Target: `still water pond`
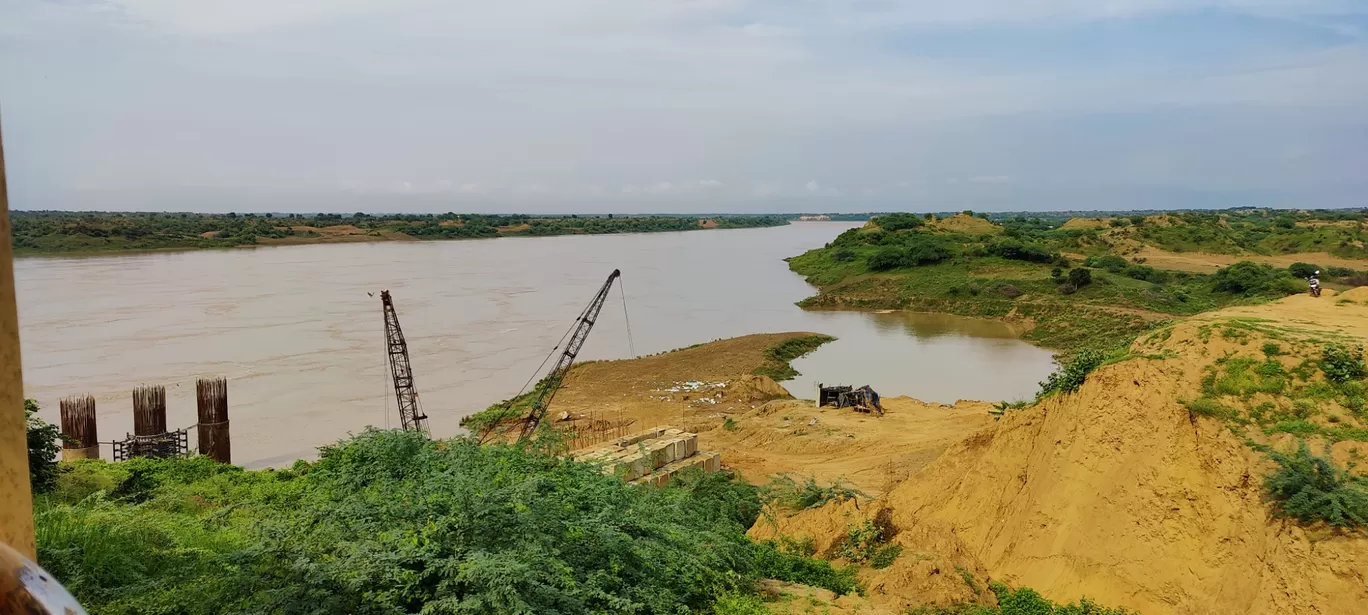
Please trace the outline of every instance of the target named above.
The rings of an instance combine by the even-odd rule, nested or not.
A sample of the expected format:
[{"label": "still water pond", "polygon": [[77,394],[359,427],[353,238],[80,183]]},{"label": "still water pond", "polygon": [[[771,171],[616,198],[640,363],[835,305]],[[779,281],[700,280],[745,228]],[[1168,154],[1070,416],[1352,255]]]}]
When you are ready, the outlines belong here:
[{"label": "still water pond", "polygon": [[[168,386],[170,426],[194,424],[194,378],[212,375],[229,377],[235,462],[249,466],[284,465],[365,426],[396,422],[388,382],[378,290],[391,289],[410,347],[416,381],[435,436],[457,434],[459,419],[519,390],[614,267],[620,268],[636,354],[647,354],[721,338],[760,332],[815,331],[841,338],[794,365],[804,375],[786,385],[797,395],[810,397],[815,382],[869,384],[885,396],[908,395],[933,401],[1013,399],[1028,396],[1053,367],[1050,353],[1021,342],[1005,324],[989,321],[904,313],[804,312],[792,304],[815,292],[781,260],[823,244],[852,224],[800,223],[778,228],[630,235],[325,245],[71,258],[27,258],[16,261],[26,395],[40,400],[45,418],[55,422],[58,398],[88,392],[98,399],[100,440],[109,441],[131,430],[130,389],[142,383]],[[623,359],[631,355],[620,293],[616,289],[580,358]]]}]

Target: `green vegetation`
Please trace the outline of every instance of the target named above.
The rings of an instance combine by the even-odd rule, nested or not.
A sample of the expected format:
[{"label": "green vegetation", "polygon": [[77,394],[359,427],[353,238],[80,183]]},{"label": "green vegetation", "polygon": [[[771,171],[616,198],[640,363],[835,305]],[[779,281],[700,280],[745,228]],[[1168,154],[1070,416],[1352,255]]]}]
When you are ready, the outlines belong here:
[{"label": "green vegetation", "polygon": [[908,610],[907,615],[1135,615],[1132,611],[1119,608],[1110,608],[1099,605],[1086,598],[1077,603],[1059,605],[1044,598],[1032,589],[1026,588],[1012,589],[1002,583],[992,582],[988,588],[996,595],[998,606],[990,606],[973,604],[944,607],[921,607]]},{"label": "green vegetation", "polygon": [[765,500],[792,511],[798,511],[825,506],[830,503],[869,497],[862,492],[839,481],[831,485],[821,485],[814,477],[810,476],[800,483],[787,473],[774,476],[761,490]]},{"label": "green vegetation", "polygon": [[501,401],[491,405],[484,410],[462,418],[459,423],[461,427],[465,428],[469,433],[481,436],[505,422],[523,418],[530,414],[532,404],[553,382],[551,375],[547,375],[537,382],[531,391],[525,392],[510,399]]},{"label": "green vegetation", "polygon": [[875,569],[882,569],[892,565],[903,549],[900,545],[889,543],[889,530],[872,519],[866,519],[860,523],[848,525],[846,534],[836,552],[836,556],[858,564],[866,564]]},{"label": "green vegetation", "polygon": [[1368,258],[1368,252],[1363,249],[1365,214],[1360,210],[1298,212],[1267,210],[1246,211],[1169,213],[1151,217],[1154,222],[1126,229],[1122,236],[1175,252],[1201,252],[1227,254],[1251,253],[1264,255],[1312,252],[1326,252],[1348,258]]},{"label": "green vegetation", "polygon": [[824,344],[834,341],[836,338],[826,335],[816,334],[812,335],[789,339],[765,351],[765,364],[755,370],[753,374],[767,376],[776,381],[788,380],[801,375],[789,365],[791,361],[812,352]]},{"label": "green vegetation", "polygon": [[664,488],[632,486],[601,473],[598,467],[506,445],[478,446],[469,437],[435,442],[413,433],[371,430],[323,450],[320,460],[279,471],[247,471],[201,458],[182,460],[138,460],[116,464],[92,461],[71,464],[54,491],[38,497],[35,508],[40,563],[59,578],[96,615],[148,613],[672,613],[711,612],[755,595],[759,578],[776,578],[848,593],[859,589],[852,573],[745,538],[761,507],[757,489],[716,474],[685,475]]},{"label": "green vegetation", "polygon": [[1285,454],[1274,451],[1268,451],[1268,456],[1280,465],[1279,469],[1266,479],[1265,486],[1278,514],[1294,518],[1303,523],[1319,521],[1341,528],[1368,526],[1368,479],[1356,476],[1335,466],[1329,458],[1328,447],[1325,457],[1312,456],[1303,440],[1295,453]]},{"label": "green vegetation", "polygon": [[36,416],[39,406],[34,399],[25,399],[24,406],[26,422],[28,463],[30,471],[31,488],[34,493],[42,493],[50,490],[55,486],[59,471],[58,464],[56,459],[62,448],[62,437],[58,426],[47,423]]},{"label": "green vegetation", "polygon": [[1093,348],[1086,348],[1078,353],[1066,364],[1058,369],[1049,376],[1046,381],[1040,383],[1040,390],[1036,399],[1043,398],[1055,393],[1069,393],[1077,391],[1084,382],[1089,374],[1095,370],[1107,360],[1108,356],[1106,352]]},{"label": "green vegetation", "polygon": [[1363,380],[1368,373],[1368,368],[1365,364],[1362,347],[1348,348],[1339,344],[1331,344],[1325,347],[1320,364],[1329,382],[1342,386],[1350,382]]},{"label": "green vegetation", "polygon": [[[1255,303],[1305,291],[1305,283],[1289,271],[1244,260],[1210,275],[1159,269],[1119,253],[1119,241],[1133,239],[1137,229],[1154,229],[1163,236],[1175,227],[1219,223],[1204,217],[1127,222],[1120,226],[1063,229],[1038,218],[998,218],[999,225],[976,234],[947,230],[955,225],[920,224],[910,215],[874,217],[872,225],[844,232],[825,246],[789,259],[790,268],[821,289],[819,294],[799,304],[813,308],[906,309],[985,317],[1030,319],[1036,325],[1024,338],[1069,355],[1104,339],[1109,351],[1127,346],[1137,335],[1163,322],[1166,316],[1186,316],[1237,304]],[[1086,255],[1082,263],[1072,262],[1065,252]],[[1273,235],[1295,232],[1281,227]]]},{"label": "green vegetation", "polygon": [[585,216],[535,217],[519,214],[498,215],[445,213],[431,214],[371,215],[359,212],[351,215],[146,213],[11,211],[14,251],[18,255],[33,254],[138,250],[220,248],[257,244],[259,240],[293,240],[304,243],[325,240],[334,232],[329,229],[347,227],[350,233],[377,238],[457,239],[486,238],[514,235],[543,236],[571,234],[600,234],[697,230],[704,228],[743,228],[787,225],[788,219],[782,216],[725,216],[702,218],[695,216]]}]

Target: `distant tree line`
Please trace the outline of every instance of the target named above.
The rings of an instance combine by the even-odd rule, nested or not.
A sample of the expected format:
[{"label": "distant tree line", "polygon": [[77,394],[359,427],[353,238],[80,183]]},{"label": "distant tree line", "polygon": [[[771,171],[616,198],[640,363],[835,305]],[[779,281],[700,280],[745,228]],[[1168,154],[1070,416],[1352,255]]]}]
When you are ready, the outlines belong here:
[{"label": "distant tree line", "polygon": [[303,214],[243,213],[232,212],[225,214],[16,211],[11,214],[13,228],[12,243],[17,253],[67,252],[228,247],[256,244],[259,239],[318,238],[320,228],[350,226],[365,234],[383,236],[385,231],[425,239],[463,239],[518,235],[547,236],[551,235],[681,231],[709,228],[747,228],[785,225],[789,219],[783,216],[722,216],[711,218],[676,216],[636,216],[592,215],[536,216],[524,214],[368,214],[363,212]]}]

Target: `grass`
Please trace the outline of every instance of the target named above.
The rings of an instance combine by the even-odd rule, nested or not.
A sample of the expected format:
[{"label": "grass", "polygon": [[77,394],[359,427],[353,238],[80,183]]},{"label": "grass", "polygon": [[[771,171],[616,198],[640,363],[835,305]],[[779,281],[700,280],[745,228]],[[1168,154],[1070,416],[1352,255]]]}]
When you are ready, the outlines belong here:
[{"label": "grass", "polygon": [[765,349],[765,363],[760,367],[754,370],[753,374],[767,376],[776,381],[782,381],[791,379],[801,375],[790,365],[791,361],[812,352],[824,344],[834,341],[836,338],[826,335],[816,334],[786,340],[775,346]]}]

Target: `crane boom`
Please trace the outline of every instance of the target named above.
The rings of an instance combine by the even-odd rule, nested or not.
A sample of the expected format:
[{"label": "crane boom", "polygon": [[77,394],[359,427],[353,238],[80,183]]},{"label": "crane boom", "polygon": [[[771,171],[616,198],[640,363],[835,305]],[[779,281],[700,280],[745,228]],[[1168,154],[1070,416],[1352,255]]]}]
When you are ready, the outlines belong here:
[{"label": "crane boom", "polygon": [[407,346],[389,291],[384,289],[381,294],[385,323],[388,359],[402,427],[405,431],[409,430],[427,432],[426,415],[422,413],[413,379]]},{"label": "crane boom", "polygon": [[620,277],[620,270],[614,270],[588,305],[577,318],[567,345],[547,377],[546,382],[531,405],[529,413],[525,420],[519,437],[520,441],[532,434],[544,418],[550,403],[563,381],[599,315],[614,281]]}]

